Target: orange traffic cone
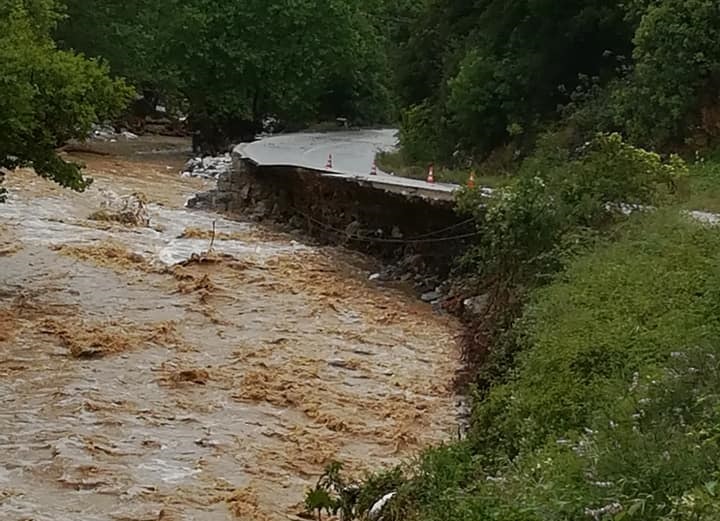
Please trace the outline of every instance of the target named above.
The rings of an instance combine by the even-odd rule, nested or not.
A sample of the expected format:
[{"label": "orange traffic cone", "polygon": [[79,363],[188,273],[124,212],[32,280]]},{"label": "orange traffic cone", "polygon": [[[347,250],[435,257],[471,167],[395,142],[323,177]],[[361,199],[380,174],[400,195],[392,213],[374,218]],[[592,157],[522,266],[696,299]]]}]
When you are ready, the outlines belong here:
[{"label": "orange traffic cone", "polygon": [[434,166],[431,164],[428,171],[427,182],[430,183],[435,183],[434,170]]},{"label": "orange traffic cone", "polygon": [[326,169],[332,169],[333,167],[333,161],[332,154],[329,154],[328,160],[326,165]]},{"label": "orange traffic cone", "polygon": [[377,167],[375,161],[373,161],[371,169],[370,175],[377,175]]},{"label": "orange traffic cone", "polygon": [[467,182],[467,187],[470,189],[474,189],[476,185],[475,175],[474,171],[471,171],[470,174],[469,178]]}]

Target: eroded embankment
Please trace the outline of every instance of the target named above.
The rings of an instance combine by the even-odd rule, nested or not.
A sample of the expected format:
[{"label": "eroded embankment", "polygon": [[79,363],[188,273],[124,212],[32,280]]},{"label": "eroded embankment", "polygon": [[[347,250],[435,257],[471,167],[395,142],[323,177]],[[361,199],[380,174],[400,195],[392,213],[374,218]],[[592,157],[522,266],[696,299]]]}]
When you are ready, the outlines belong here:
[{"label": "eroded embankment", "polygon": [[272,220],[309,235],[326,244],[337,244],[375,256],[385,263],[399,266],[394,275],[413,281],[420,292],[433,291],[440,282],[445,279],[455,259],[467,249],[474,227],[471,221],[457,214],[452,196],[438,198],[424,196],[421,191],[388,186],[381,188],[370,182],[360,181],[341,176],[325,175],[318,171],[290,166],[260,166],[236,153],[233,157],[233,170],[221,175],[215,190],[198,195],[190,202],[191,206],[209,208],[259,220]]},{"label": "eroded embankment", "polygon": [[[111,150],[112,156],[83,156],[97,181],[86,195],[62,190],[26,171],[9,175],[10,203],[0,207],[0,353],[0,518],[46,521],[171,520],[286,519],[298,513],[305,492],[330,459],[344,460],[353,474],[393,463],[456,432],[455,402],[450,384],[458,365],[454,339],[459,326],[408,295],[367,283],[371,260],[339,249],[310,247],[257,226],[183,208],[185,198],[205,185],[197,180],[179,178],[180,156],[134,155]],[[87,219],[110,201],[141,193],[150,223]],[[214,220],[216,229],[212,255],[199,255],[210,246]]]}]

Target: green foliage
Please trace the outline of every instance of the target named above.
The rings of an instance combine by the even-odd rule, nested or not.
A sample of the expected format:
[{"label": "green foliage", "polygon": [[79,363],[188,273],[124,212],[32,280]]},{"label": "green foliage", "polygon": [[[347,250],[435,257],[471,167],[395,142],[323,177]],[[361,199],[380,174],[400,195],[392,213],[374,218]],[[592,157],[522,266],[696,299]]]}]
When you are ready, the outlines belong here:
[{"label": "green foliage", "polygon": [[191,123],[211,141],[214,133],[227,134],[230,139],[252,138],[265,116],[276,116],[293,125],[344,116],[356,123],[373,123],[386,120],[391,111],[391,96],[387,86],[389,74],[384,49],[386,42],[379,20],[384,2],[293,0],[226,2],[202,0],[159,2],[113,2],[106,0],[68,0],[68,15],[57,34],[63,45],[108,60],[114,72],[125,76],[140,89],[173,98],[183,98],[189,106]]},{"label": "green foliage", "polygon": [[71,53],[56,50],[47,33],[57,18],[51,1],[0,0],[0,19],[4,28],[0,38],[0,119],[3,123],[0,133],[0,167],[10,169],[20,166],[32,166],[37,173],[76,190],[83,190],[90,182],[81,175],[79,166],[62,160],[55,154],[55,149],[70,139],[85,137],[94,123],[117,114],[128,100],[131,92],[122,82],[110,79],[106,66]]},{"label": "green foliage", "polygon": [[495,389],[486,403],[478,408],[478,418],[487,418],[490,410],[493,424],[502,418],[504,436],[516,443],[521,440],[532,447],[550,437],[589,426],[589,415],[608,400],[612,401],[620,383],[628,380],[642,367],[650,367],[664,360],[672,351],[703,342],[720,332],[720,322],[710,318],[717,301],[712,279],[720,274],[713,266],[720,235],[674,217],[639,218],[625,233],[626,238],[614,245],[601,247],[592,254],[572,262],[567,272],[548,288],[539,290],[519,325],[527,345],[520,362],[519,376],[510,387]]},{"label": "green foliage", "polygon": [[339,514],[341,521],[348,521],[353,518],[353,514],[359,491],[358,487],[351,486],[341,474],[342,464],[338,462],[333,462],[326,467],[324,474],[319,479],[314,489],[307,492],[305,503],[308,513],[316,512],[320,520],[324,510],[328,515],[335,516]]},{"label": "green foliage", "polygon": [[720,299],[720,231],[701,225],[671,210],[647,215],[637,215],[615,228],[613,235],[576,256],[553,284],[533,291],[530,304],[515,328],[527,344],[508,383],[494,387],[487,399],[477,405],[467,441],[427,452],[407,475],[396,502],[404,509],[398,518],[431,521],[508,519],[525,521],[580,519],[668,521],[717,518],[719,505],[717,494],[720,453],[720,393],[720,360],[717,347],[720,327],[717,310]]},{"label": "green foliage", "polygon": [[693,162],[689,165],[689,174],[687,179],[689,187],[689,198],[683,205],[690,209],[716,212],[720,212],[720,151],[714,152],[716,153],[705,156],[698,154]]},{"label": "green foliage", "polygon": [[437,110],[427,102],[412,106],[403,111],[400,138],[402,145],[402,153],[406,161],[431,163],[439,155],[443,140],[443,130],[435,113]]},{"label": "green foliage", "polygon": [[342,474],[342,464],[338,462],[332,462],[327,467],[314,488],[307,492],[305,502],[306,509],[309,514],[316,513],[319,520],[322,518],[322,511],[332,516],[339,516],[341,521],[348,521],[360,518],[364,518],[376,502],[386,494],[397,490],[404,480],[402,471],[398,468],[376,474],[368,478],[362,485],[347,480]]},{"label": "green foliage", "polygon": [[541,138],[538,152],[524,162],[513,182],[497,190],[489,200],[480,190],[466,190],[458,199],[459,210],[475,218],[478,236],[458,264],[457,275],[465,278],[464,287],[473,295],[484,295],[487,305],[471,326],[462,344],[464,361],[471,369],[481,398],[491,386],[505,380],[523,344],[513,328],[513,322],[522,309],[530,289],[550,283],[573,256],[602,237],[634,207],[663,203],[670,198],[687,173],[686,164],[674,155],[664,162],[659,155],[626,144],[618,134],[601,134],[572,153],[566,148],[564,136],[550,134]]},{"label": "green foliage", "polygon": [[[414,136],[416,126],[443,129],[441,139],[424,142],[438,161],[452,161],[457,151],[480,160],[497,147],[512,140],[522,143],[536,133],[539,126],[557,117],[557,106],[567,101],[567,92],[572,92],[580,82],[578,74],[604,79],[612,73],[615,64],[604,56],[604,52],[629,53],[631,48],[632,26],[626,21],[624,8],[618,4],[599,5],[595,2],[581,0],[565,3],[490,0],[473,5],[455,0],[431,0],[417,16],[417,32],[399,49],[396,66],[402,103],[406,110],[427,105],[426,117],[419,120],[412,118],[402,121],[407,135]],[[424,149],[421,143],[414,143],[409,156]]]},{"label": "green foliage", "polygon": [[[376,161],[378,168],[385,172],[392,173],[399,176],[423,180],[427,180],[428,170],[428,164],[415,163],[408,163],[402,151],[395,151],[393,152],[381,152],[376,157]],[[476,170],[469,168],[460,168],[434,167],[434,175],[437,182],[452,183],[462,185],[466,185],[469,179],[471,172]],[[481,171],[476,171],[475,178],[477,186],[488,187],[498,187],[508,182],[508,176],[500,175],[489,175],[478,173]]]},{"label": "green foliage", "polygon": [[64,15],[54,35],[62,48],[73,49],[93,57],[99,58],[109,63],[113,74],[127,78],[139,89],[171,89],[171,73],[163,56],[167,45],[169,21],[177,15],[163,3],[134,0],[119,2],[108,0],[64,0]]},{"label": "green foliage", "polygon": [[472,5],[454,0],[431,0],[415,15],[417,32],[406,37],[394,58],[402,110],[410,115],[403,120],[403,142],[411,159],[451,163],[466,156],[481,160],[497,148],[510,143],[527,152],[533,148],[536,137],[555,123],[573,126],[583,140],[597,130],[622,132],[633,144],[643,146],[678,146],[685,138],[701,146],[720,136],[720,105],[718,101],[720,66],[720,7],[711,0],[645,0],[608,4],[580,0],[568,3],[490,0]]},{"label": "green foliage", "polygon": [[562,265],[563,251],[572,246],[586,230],[603,230],[622,214],[626,205],[641,205],[656,204],[688,170],[685,165],[676,155],[664,163],[659,155],[627,145],[618,134],[600,134],[583,148],[575,158],[571,158],[565,150],[554,148],[548,140],[536,155],[526,161],[514,183],[499,190],[487,205],[481,192],[468,190],[459,201],[460,210],[478,217],[479,240],[464,260],[464,266],[486,280],[502,279],[505,285],[532,285],[556,272]]},{"label": "green foliage", "polygon": [[[611,108],[616,114],[616,124],[625,130],[635,142],[648,145],[662,145],[687,135],[698,125],[702,126],[701,109],[717,107],[720,69],[720,6],[711,0],[665,0],[649,4],[638,25],[634,40],[635,48],[633,53],[634,71],[613,92]],[[717,136],[716,121],[708,121],[709,127],[701,129]]]}]

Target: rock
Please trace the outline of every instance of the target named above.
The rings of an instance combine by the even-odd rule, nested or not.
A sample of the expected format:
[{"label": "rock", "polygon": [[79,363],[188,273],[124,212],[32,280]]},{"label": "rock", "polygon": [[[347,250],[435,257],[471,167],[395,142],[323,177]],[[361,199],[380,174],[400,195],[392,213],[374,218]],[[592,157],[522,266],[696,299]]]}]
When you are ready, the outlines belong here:
[{"label": "rock", "polygon": [[379,273],[375,273],[371,275],[370,274],[369,280],[372,281],[376,281],[380,279],[381,278],[381,274]]},{"label": "rock", "polygon": [[123,131],[120,135],[124,138],[128,140],[133,140],[138,139],[138,136],[135,134],[131,132],[127,131]]},{"label": "rock", "polygon": [[401,261],[400,266],[404,269],[415,271],[423,271],[425,267],[425,262],[422,255],[418,254],[413,254],[406,257]]},{"label": "rock", "polygon": [[231,191],[232,187],[231,183],[225,176],[218,178],[217,185],[217,190],[223,192],[227,192]]},{"label": "rock", "polygon": [[217,179],[221,176],[229,173],[232,168],[232,161],[231,156],[227,155],[215,157],[209,156],[202,158],[199,157],[191,159],[185,164],[182,175],[186,177],[198,177],[208,179]]},{"label": "rock", "polygon": [[200,158],[191,158],[191,159],[187,161],[184,167],[184,171],[186,171],[190,172],[197,168],[198,166],[202,165],[202,159]]},{"label": "rock", "polygon": [[117,135],[114,128],[108,125],[94,125],[88,138],[101,141],[112,141]]},{"label": "rock", "polygon": [[250,198],[251,190],[252,188],[250,184],[245,184],[240,190],[240,200],[243,201],[248,201]]},{"label": "rock", "polygon": [[361,226],[359,222],[355,220],[349,224],[345,229],[345,233],[348,239],[356,237],[359,233]]},{"label": "rock", "polygon": [[261,220],[268,216],[268,209],[267,205],[265,201],[257,201],[254,206],[252,213],[251,218],[255,220]]},{"label": "rock", "polygon": [[466,311],[474,315],[483,315],[486,311],[489,303],[490,295],[487,293],[482,295],[466,299],[463,301],[463,305]]},{"label": "rock", "polygon": [[291,228],[296,229],[302,229],[303,225],[303,221],[299,216],[295,215],[289,219],[288,224]]},{"label": "rock", "polygon": [[228,205],[232,202],[232,194],[212,190],[207,192],[198,192],[185,203],[186,208],[195,209],[213,209],[226,210]]},{"label": "rock", "polygon": [[430,303],[438,300],[442,298],[442,294],[437,291],[433,291],[425,293],[421,296],[421,299],[425,302]]},{"label": "rock", "polygon": [[394,239],[401,239],[403,238],[403,234],[402,234],[400,229],[397,225],[392,228],[391,237]]},{"label": "rock", "polygon": [[328,361],[328,365],[334,367],[342,369],[354,369],[348,361],[340,359],[335,359]]},{"label": "rock", "polygon": [[379,521],[380,517],[389,501],[396,496],[397,492],[392,492],[384,496],[373,505],[370,510],[368,514],[368,518],[372,521]]}]

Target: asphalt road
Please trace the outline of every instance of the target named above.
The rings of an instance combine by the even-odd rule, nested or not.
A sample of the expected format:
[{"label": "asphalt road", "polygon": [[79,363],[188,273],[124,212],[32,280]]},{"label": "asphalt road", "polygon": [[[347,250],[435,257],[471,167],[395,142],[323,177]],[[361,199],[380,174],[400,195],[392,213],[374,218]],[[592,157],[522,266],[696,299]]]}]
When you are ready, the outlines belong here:
[{"label": "asphalt road", "polygon": [[[380,130],[360,130],[318,133],[299,133],[279,135],[261,139],[252,143],[240,145],[234,150],[262,165],[290,165],[322,170],[329,174],[345,176],[382,185],[396,187],[400,189],[420,190],[428,195],[435,194],[444,198],[457,189],[456,185],[439,183],[429,184],[424,181],[399,177],[380,171],[376,177],[370,175],[374,158],[378,152],[393,150],[397,145],[397,130],[390,129]],[[334,168],[327,170],[326,166],[331,154]]]}]

